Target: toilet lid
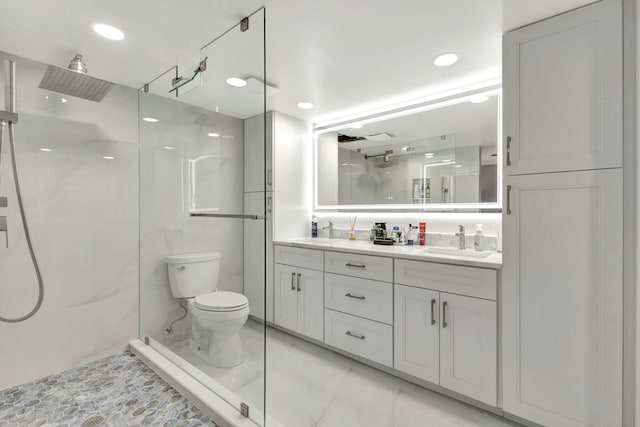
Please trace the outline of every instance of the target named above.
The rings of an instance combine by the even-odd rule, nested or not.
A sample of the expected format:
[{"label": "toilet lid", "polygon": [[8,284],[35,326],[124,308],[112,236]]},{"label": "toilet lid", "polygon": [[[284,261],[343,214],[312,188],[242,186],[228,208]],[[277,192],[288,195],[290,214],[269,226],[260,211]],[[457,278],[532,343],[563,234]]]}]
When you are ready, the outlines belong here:
[{"label": "toilet lid", "polygon": [[248,305],[248,299],[244,295],[234,292],[219,291],[215,292],[209,293],[195,297],[195,306],[200,309],[211,311],[232,311],[244,308]]}]

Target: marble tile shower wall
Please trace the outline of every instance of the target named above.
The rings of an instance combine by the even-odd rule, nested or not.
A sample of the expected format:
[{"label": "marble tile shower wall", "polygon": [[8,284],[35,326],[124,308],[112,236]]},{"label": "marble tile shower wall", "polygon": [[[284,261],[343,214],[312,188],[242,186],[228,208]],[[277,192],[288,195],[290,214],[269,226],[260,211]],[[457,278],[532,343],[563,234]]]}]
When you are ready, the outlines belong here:
[{"label": "marble tile shower wall", "polygon": [[[37,88],[47,66],[32,61],[17,59],[18,109],[21,118],[15,130],[21,185],[33,240],[44,278],[46,290],[43,308],[31,319],[18,324],[0,323],[0,390],[125,350],[129,340],[137,336],[138,306],[138,160],[137,94],[135,90],[116,85],[101,103],[68,97],[64,103],[61,95]],[[0,185],[0,194],[9,197],[9,209],[1,208],[0,213],[9,217],[10,248],[0,245],[0,314],[12,317],[28,313],[37,299],[37,284],[22,230],[5,146]],[[9,57],[0,54],[0,61]]]},{"label": "marble tile shower wall", "polygon": [[[190,209],[207,210],[220,213],[243,213],[243,120],[184,104],[175,100],[152,94],[140,93],[140,115],[158,118],[158,123],[141,122],[140,135],[140,207],[141,247],[140,251],[141,285],[140,326],[141,336],[149,336],[162,342],[179,338],[189,331],[190,319],[177,324],[171,337],[163,332],[169,322],[182,314],[177,301],[171,294],[164,257],[173,253],[208,251],[222,251],[222,260],[218,288],[224,290],[243,292],[243,222],[239,219],[194,218],[189,216]],[[210,137],[208,133],[216,133],[219,137]]]}]

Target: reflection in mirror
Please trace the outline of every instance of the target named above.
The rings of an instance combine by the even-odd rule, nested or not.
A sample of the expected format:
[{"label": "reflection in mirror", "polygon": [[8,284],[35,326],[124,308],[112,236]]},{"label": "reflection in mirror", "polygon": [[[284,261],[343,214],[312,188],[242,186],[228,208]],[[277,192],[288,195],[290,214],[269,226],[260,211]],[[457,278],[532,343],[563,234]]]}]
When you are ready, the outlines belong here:
[{"label": "reflection in mirror", "polygon": [[468,96],[448,102],[439,108],[418,109],[407,114],[395,114],[390,117],[317,133],[317,208],[378,208],[426,209],[444,204],[465,206],[485,204],[497,208],[498,198],[498,142],[500,102],[500,90],[494,90],[482,96]]}]

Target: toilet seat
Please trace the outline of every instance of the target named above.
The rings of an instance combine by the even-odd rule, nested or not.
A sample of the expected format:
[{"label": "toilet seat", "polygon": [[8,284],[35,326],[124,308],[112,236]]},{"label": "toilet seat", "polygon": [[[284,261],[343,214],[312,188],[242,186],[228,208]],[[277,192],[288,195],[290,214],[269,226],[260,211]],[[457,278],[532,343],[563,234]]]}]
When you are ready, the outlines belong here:
[{"label": "toilet seat", "polygon": [[248,305],[248,300],[246,296],[235,292],[217,291],[195,297],[194,302],[195,307],[201,310],[216,312],[226,312],[244,310]]}]

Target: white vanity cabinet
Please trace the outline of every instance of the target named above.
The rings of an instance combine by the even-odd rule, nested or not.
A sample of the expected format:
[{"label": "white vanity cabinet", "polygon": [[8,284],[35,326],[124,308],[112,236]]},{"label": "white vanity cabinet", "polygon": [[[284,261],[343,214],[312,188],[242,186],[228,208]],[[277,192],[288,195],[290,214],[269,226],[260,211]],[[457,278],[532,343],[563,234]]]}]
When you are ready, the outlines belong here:
[{"label": "white vanity cabinet", "polygon": [[622,1],[600,1],[505,34],[503,40],[503,96],[504,172],[502,316],[503,408],[505,413],[548,427],[623,427],[623,422],[623,261],[623,190],[628,184],[624,182],[622,166],[623,142]]},{"label": "white vanity cabinet", "polygon": [[[310,150],[309,125],[303,121],[278,112],[270,112],[249,118],[244,121],[244,179],[245,213],[265,218],[256,220],[248,219],[244,220],[244,293],[249,300],[251,316],[269,322],[274,322],[273,310],[274,302],[273,239],[307,234],[309,222],[306,218],[306,208],[305,201],[306,183],[304,179],[290,180],[290,176],[304,177],[305,152]],[[278,181],[277,191],[273,190]],[[264,260],[266,256],[266,272]]]},{"label": "white vanity cabinet", "polygon": [[[323,274],[321,268],[323,261],[323,252],[319,251],[281,246],[276,246],[275,265],[274,306],[274,323],[282,327],[319,341],[323,340],[324,333]],[[311,268],[320,266],[320,271]]]},{"label": "white vanity cabinet", "polygon": [[[394,354],[394,368],[490,405],[497,406],[497,304],[495,300],[497,289],[497,272],[493,270],[396,259],[395,266]],[[491,299],[478,298],[469,294],[483,296]]]}]

